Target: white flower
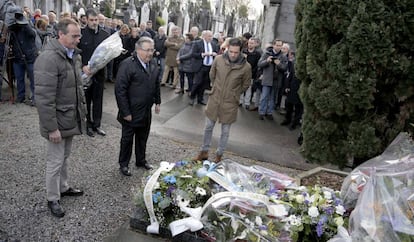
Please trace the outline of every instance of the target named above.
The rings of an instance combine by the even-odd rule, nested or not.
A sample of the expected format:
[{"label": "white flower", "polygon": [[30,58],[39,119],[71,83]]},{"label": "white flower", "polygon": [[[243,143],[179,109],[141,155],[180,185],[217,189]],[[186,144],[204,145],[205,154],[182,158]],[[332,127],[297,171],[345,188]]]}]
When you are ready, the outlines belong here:
[{"label": "white flower", "polygon": [[179,194],[176,199],[177,203],[178,206],[181,207],[187,207],[189,205],[190,201],[188,200],[183,199]]},{"label": "white flower", "polygon": [[304,202],[305,198],[303,195],[296,195],[295,199],[297,203],[302,204]]},{"label": "white flower", "polygon": [[308,211],[308,215],[314,218],[318,216],[319,216],[319,212],[317,207],[313,206],[309,208]]},{"label": "white flower", "polygon": [[307,197],[307,201],[308,200],[310,204],[314,203],[315,199],[315,195],[311,195],[313,196]]},{"label": "white flower", "polygon": [[181,176],[179,177],[181,178],[194,178],[190,175],[183,175]]},{"label": "white flower", "polygon": [[335,224],[338,226],[338,227],[343,225],[344,223],[344,221],[342,217],[338,217],[334,219]]},{"label": "white flower", "polygon": [[239,226],[239,222],[233,217],[231,217],[231,226],[234,232],[234,234],[237,230]]},{"label": "white flower", "polygon": [[323,192],[325,199],[330,200],[332,200],[332,196],[331,192],[327,191],[325,191]]},{"label": "white flower", "polygon": [[270,214],[271,214],[277,217],[284,217],[288,215],[288,211],[286,209],[284,205],[277,204],[279,205],[271,205],[269,206],[269,210]]},{"label": "white flower", "polygon": [[290,225],[295,226],[299,226],[303,223],[302,222],[300,217],[296,217],[296,215],[291,215],[288,217],[288,221]]},{"label": "white flower", "polygon": [[261,217],[260,216],[256,216],[255,223],[259,226],[261,226],[263,222],[262,221]]},{"label": "white flower", "polygon": [[207,195],[206,194],[206,190],[202,188],[197,186],[195,190],[196,194],[203,196]]},{"label": "white flower", "polygon": [[260,232],[259,233],[264,236],[267,236],[268,234],[267,230],[260,230]]},{"label": "white flower", "polygon": [[345,212],[345,210],[343,206],[341,205],[337,205],[335,208],[335,212],[338,214],[342,216]]},{"label": "white flower", "polygon": [[158,182],[157,181],[154,185],[153,190],[155,190],[159,188],[160,188],[160,183]]}]

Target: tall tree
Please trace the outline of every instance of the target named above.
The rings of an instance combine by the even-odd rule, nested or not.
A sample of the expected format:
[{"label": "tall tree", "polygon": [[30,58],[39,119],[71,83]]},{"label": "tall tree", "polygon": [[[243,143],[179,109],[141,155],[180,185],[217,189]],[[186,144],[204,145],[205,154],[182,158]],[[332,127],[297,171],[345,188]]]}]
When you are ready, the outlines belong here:
[{"label": "tall tree", "polygon": [[307,159],[321,163],[328,162],[343,166],[350,161],[359,163],[382,152],[398,133],[408,129],[410,117],[414,110],[414,66],[413,62],[414,48],[414,23],[413,19],[414,0],[368,0],[364,1],[354,0],[343,1],[325,0],[312,1],[308,0],[299,0],[296,7],[297,23],[295,33],[297,48],[297,62],[295,67],[298,78],[302,80],[301,95],[305,108],[302,127],[304,136],[303,153]]}]

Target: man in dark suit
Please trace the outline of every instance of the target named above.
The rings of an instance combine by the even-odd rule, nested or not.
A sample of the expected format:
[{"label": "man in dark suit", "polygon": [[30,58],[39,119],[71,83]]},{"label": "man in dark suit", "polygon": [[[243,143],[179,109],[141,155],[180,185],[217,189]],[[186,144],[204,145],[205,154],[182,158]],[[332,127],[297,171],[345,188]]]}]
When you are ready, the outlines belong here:
[{"label": "man in dark suit", "polygon": [[[87,106],[87,120],[88,122],[87,135],[93,137],[94,135],[94,131],[98,134],[104,136],[106,135],[105,131],[100,128],[101,124],[104,83],[106,76],[106,68],[103,68],[91,77],[92,83],[85,91],[86,102]],[[109,36],[109,33],[101,29],[98,25],[98,16],[94,9],[89,9],[86,11],[87,21],[87,26],[81,30],[82,36],[78,47],[82,50],[81,57],[82,55],[82,69],[85,74],[91,75],[90,69],[88,63],[94,51],[101,42]]]},{"label": "man in dark suit", "polygon": [[119,158],[120,172],[126,176],[132,176],[128,167],[132,152],[133,140],[135,135],[135,144],[136,166],[144,168],[148,170],[153,168],[145,159],[146,145],[150,130],[151,120],[151,110],[154,103],[155,105],[155,113],[159,114],[161,101],[160,92],[160,83],[158,80],[159,70],[156,61],[152,59],[154,51],[154,41],[149,37],[143,36],[136,42],[134,55],[126,59],[121,63],[117,77],[115,88],[115,94],[117,103],[119,110],[117,119],[122,125],[122,131],[121,144]]},{"label": "man in dark suit", "polygon": [[202,39],[193,43],[192,52],[194,60],[194,69],[196,70],[196,74],[194,79],[194,83],[191,92],[190,99],[191,99],[189,104],[193,105],[197,96],[197,104],[206,105],[203,99],[204,92],[205,88],[210,86],[209,72],[215,56],[217,56],[218,46],[214,45],[212,42],[213,35],[211,31],[207,30],[202,32]]}]

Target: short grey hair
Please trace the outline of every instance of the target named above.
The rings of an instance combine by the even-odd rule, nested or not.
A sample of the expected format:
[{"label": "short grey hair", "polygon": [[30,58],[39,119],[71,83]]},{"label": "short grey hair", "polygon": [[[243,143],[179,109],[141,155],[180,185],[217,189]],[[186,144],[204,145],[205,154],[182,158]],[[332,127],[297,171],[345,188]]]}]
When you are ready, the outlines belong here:
[{"label": "short grey hair", "polygon": [[143,43],[149,43],[154,44],[154,40],[152,38],[145,36],[144,36],[140,38],[139,39],[136,43],[135,45],[135,49],[137,49],[142,48]]}]

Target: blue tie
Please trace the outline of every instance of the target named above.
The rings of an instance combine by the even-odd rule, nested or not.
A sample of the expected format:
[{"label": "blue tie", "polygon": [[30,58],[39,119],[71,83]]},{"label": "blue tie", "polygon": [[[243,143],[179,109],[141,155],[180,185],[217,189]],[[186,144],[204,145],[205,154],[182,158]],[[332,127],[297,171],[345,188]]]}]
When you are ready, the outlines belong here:
[{"label": "blue tie", "polygon": [[[207,66],[211,65],[211,56],[207,56],[206,61],[206,65],[209,65]],[[209,53],[211,52],[210,48],[209,43],[206,42],[206,52]]]}]

